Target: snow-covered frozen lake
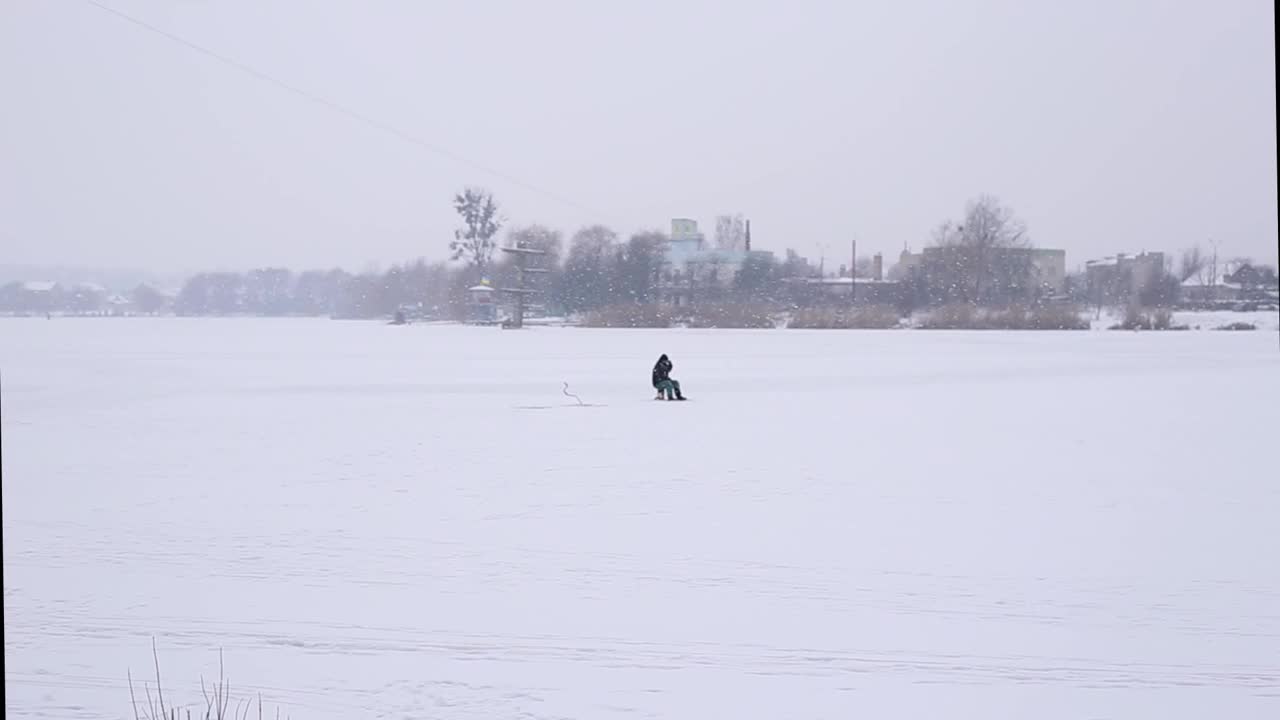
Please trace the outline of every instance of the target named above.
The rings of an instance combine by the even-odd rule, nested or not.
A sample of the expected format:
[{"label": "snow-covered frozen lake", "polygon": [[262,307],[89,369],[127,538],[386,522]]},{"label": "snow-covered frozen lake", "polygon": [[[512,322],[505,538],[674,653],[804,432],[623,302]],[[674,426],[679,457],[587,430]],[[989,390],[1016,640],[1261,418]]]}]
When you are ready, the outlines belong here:
[{"label": "snow-covered frozen lake", "polygon": [[[133,718],[124,675],[150,675],[152,636],[158,639],[167,699],[202,705],[198,677],[215,675],[221,646],[234,694],[257,693],[295,719],[420,718],[1278,718],[1280,714],[1280,473],[1275,472],[1280,409],[1280,337],[1275,333],[1091,333],[526,330],[388,325],[320,320],[65,320],[0,320],[3,397],[3,524],[6,717]],[[666,351],[692,402],[652,402],[649,367]],[[561,395],[562,380],[589,405]]]}]

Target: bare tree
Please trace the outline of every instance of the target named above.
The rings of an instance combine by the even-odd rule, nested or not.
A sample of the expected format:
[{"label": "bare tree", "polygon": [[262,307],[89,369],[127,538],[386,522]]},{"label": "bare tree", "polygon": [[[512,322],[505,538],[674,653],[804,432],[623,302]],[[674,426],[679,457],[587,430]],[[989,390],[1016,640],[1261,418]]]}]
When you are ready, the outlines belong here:
[{"label": "bare tree", "polygon": [[614,290],[627,300],[638,303],[645,303],[653,299],[657,287],[663,259],[662,253],[669,240],[664,234],[654,231],[634,233],[626,244],[622,245],[615,257],[614,272]]},{"label": "bare tree", "polygon": [[570,311],[593,310],[613,302],[616,298],[611,275],[614,259],[619,250],[617,233],[604,226],[597,225],[584,228],[575,233],[570,243],[563,273],[558,284],[557,297],[559,302]]},{"label": "bare tree", "polygon": [[929,284],[940,300],[955,300],[972,303],[1007,300],[1030,290],[1033,271],[1029,253],[1017,251],[1031,248],[1025,224],[993,196],[982,196],[969,203],[962,225],[947,220],[934,233],[935,259],[929,269]]},{"label": "bare tree", "polygon": [[494,238],[502,226],[503,220],[499,214],[499,208],[491,193],[482,189],[468,187],[456,195],[453,202],[455,210],[463,220],[464,226],[455,231],[455,238],[450,244],[453,260],[465,259],[476,270],[483,272],[490,263],[496,244]]},{"label": "bare tree", "polygon": [[1029,248],[1026,225],[1014,215],[1012,210],[1000,204],[999,200],[993,196],[983,195],[968,204],[963,224],[959,226],[947,221],[940,227],[935,236],[938,246],[956,246],[979,249],[990,248]]},{"label": "bare tree", "polygon": [[162,310],[166,302],[165,296],[146,283],[138,285],[132,292],[132,301],[136,309],[143,314],[156,314]]},{"label": "bare tree", "polygon": [[1211,252],[1205,255],[1200,268],[1195,275],[1200,282],[1200,285],[1210,289],[1211,294],[1216,287],[1221,276],[1219,263],[1218,246],[1216,241],[1210,240]]},{"label": "bare tree", "polygon": [[739,250],[744,248],[746,235],[745,221],[742,214],[718,216],[716,220],[715,239],[715,245],[718,249],[731,250]]},{"label": "bare tree", "polygon": [[771,254],[749,255],[744,261],[734,278],[734,289],[742,298],[763,299],[771,293],[779,272],[779,266]]}]

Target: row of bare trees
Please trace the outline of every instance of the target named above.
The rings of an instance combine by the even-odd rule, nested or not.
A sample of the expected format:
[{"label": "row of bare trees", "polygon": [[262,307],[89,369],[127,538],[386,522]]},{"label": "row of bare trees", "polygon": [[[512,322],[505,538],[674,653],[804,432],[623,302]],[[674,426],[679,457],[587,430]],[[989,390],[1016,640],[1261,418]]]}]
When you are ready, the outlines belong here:
[{"label": "row of bare trees", "polygon": [[[434,318],[462,317],[468,288],[485,280],[497,288],[516,284],[515,266],[497,253],[506,221],[493,194],[481,188],[467,188],[454,195],[453,206],[461,221],[450,244],[451,258],[460,264],[414,262],[394,267],[382,274],[351,275],[340,270],[312,271],[295,276],[283,269],[260,269],[244,274],[218,273],[193,276],[178,297],[174,307],[181,314],[328,314],[340,317],[378,317],[409,307]],[[562,232],[538,224],[507,229],[505,245],[546,251],[553,259],[540,285],[542,303],[552,312],[585,312],[616,304],[654,302],[663,286],[687,283],[702,301],[804,302],[792,280],[815,277],[821,271],[790,249],[780,261],[769,254],[750,254],[730,278],[714,262],[686,269],[678,279],[662,266],[667,237],[656,231],[641,231],[624,239],[607,226],[593,225],[577,230],[565,244]],[[962,222],[946,222],[939,227],[925,263],[904,278],[903,308],[943,303],[1000,304],[1025,299],[1038,289],[1025,225],[994,198],[982,197],[969,204]],[[716,244],[727,249],[742,249],[748,233],[740,216],[729,216],[718,222]]]},{"label": "row of bare trees", "polygon": [[93,315],[126,313],[133,314],[158,314],[166,311],[170,300],[153,287],[144,283],[126,292],[113,294],[100,287],[84,285],[57,285],[33,289],[25,283],[13,282],[0,287],[0,313],[29,314],[52,314]]},{"label": "row of bare trees", "polygon": [[[546,304],[556,312],[582,312],[624,303],[649,303],[657,300],[661,286],[674,280],[664,274],[663,263],[668,236],[658,231],[640,231],[625,239],[603,224],[583,227],[571,236],[565,249],[561,232],[537,224],[509,230],[506,243],[511,246],[545,251],[554,258],[541,288]],[[461,222],[450,245],[452,259],[465,263],[460,272],[473,282],[484,278],[501,287],[515,282],[513,265],[493,258],[500,245],[496,238],[506,223],[491,192],[471,186],[456,194],[453,203]],[[788,251],[786,263],[778,263],[768,256],[751,256],[734,277],[726,277],[712,262],[688,271],[682,281],[697,282],[707,299],[722,299],[726,296],[760,298],[777,295],[780,282],[787,277],[808,277],[814,270],[794,252]],[[741,214],[717,218],[715,242],[719,249],[744,250],[750,233]]]},{"label": "row of bare trees", "polygon": [[[190,278],[173,304],[180,314],[332,315],[338,317],[385,317],[405,308],[427,317],[459,318],[465,315],[468,288],[484,281],[498,288],[517,284],[515,265],[497,252],[500,245],[545,251],[550,257],[546,274],[538,278],[539,302],[551,313],[585,312],[623,303],[650,303],[678,283],[697,289],[697,300],[797,304],[810,300],[797,294],[795,279],[816,277],[821,271],[790,249],[781,260],[769,254],[752,254],[728,276],[714,263],[688,268],[680,278],[663,265],[667,236],[657,231],[640,231],[625,238],[602,224],[583,227],[566,239],[561,231],[537,224],[510,228],[493,193],[471,186],[455,194],[452,204],[460,222],[449,245],[453,263],[413,261],[379,273],[351,274],[341,270],[315,270],[296,275],[282,268],[266,268],[244,273],[206,273]],[[1046,278],[1025,223],[993,196],[980,196],[967,205],[962,220],[943,222],[935,231],[932,244],[909,267],[897,269],[897,303],[904,312],[920,307],[957,304],[1003,307],[1053,299],[1063,278]],[[1114,290],[1116,296],[1148,307],[1174,303],[1181,282],[1199,273],[1218,273],[1217,257],[1195,248],[1183,253],[1176,273],[1166,266],[1137,286]],[[743,249],[749,233],[741,216],[725,216],[717,221],[715,243],[723,249]],[[1080,303],[1094,299],[1082,278],[1068,278],[1067,290]]]},{"label": "row of bare trees", "polygon": [[1037,252],[1030,238],[1027,226],[1013,211],[993,196],[983,195],[969,202],[960,221],[949,220],[941,223],[933,233],[932,243],[907,266],[894,269],[892,276],[900,281],[899,304],[903,312],[922,307],[957,304],[996,307],[1031,304],[1050,299],[1057,293],[1057,279],[1045,275],[1048,271],[1036,262]]}]

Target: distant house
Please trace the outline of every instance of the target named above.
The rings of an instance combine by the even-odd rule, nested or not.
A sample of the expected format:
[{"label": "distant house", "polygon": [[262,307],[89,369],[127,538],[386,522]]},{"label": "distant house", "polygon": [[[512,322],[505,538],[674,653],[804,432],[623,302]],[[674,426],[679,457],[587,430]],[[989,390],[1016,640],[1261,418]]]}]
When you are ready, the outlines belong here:
[{"label": "distant house", "polygon": [[[992,295],[1008,294],[1047,297],[1060,295],[1065,291],[1066,281],[1065,250],[1027,247],[979,248],[952,245],[926,247],[919,254],[904,250],[894,273],[897,277],[913,276],[924,280],[935,294],[979,295],[977,302],[1017,299],[1013,297],[986,297]],[[935,300],[948,300],[957,298],[941,297]],[[991,287],[998,282],[1000,287]],[[973,271],[980,268],[982,273]]]},{"label": "distant house", "polygon": [[745,246],[741,249],[716,248],[707,246],[705,235],[699,231],[697,222],[690,219],[679,218],[671,220],[671,234],[663,255],[659,272],[658,292],[660,301],[672,305],[686,305],[705,295],[717,295],[730,288],[745,262],[753,256],[772,259],[773,253],[765,251],[753,251],[751,247],[750,224],[746,226]]},{"label": "distant house", "polygon": [[1280,285],[1275,268],[1264,266],[1257,266],[1247,262],[1236,267],[1234,271],[1223,276],[1225,281],[1239,286],[1242,299],[1247,302],[1252,301],[1274,304],[1280,301]]},{"label": "distant house", "polygon": [[1136,255],[1121,254],[1087,262],[1085,267],[1086,289],[1089,299],[1096,303],[1117,303],[1126,301],[1159,280],[1165,274],[1166,256],[1160,252],[1143,252]]},{"label": "distant house", "polygon": [[1231,280],[1234,269],[1229,266],[1221,266],[1215,269],[1208,268],[1184,281],[1181,286],[1181,297],[1183,304],[1193,306],[1210,306],[1234,304],[1247,299],[1243,285]]},{"label": "distant house", "polygon": [[904,301],[904,286],[897,280],[888,280],[884,277],[883,256],[877,253],[873,258],[869,277],[799,278],[791,280],[793,300],[802,305],[820,303],[851,303],[859,305],[897,305]]},{"label": "distant house", "polygon": [[923,253],[913,253],[908,249],[905,246],[899,257],[899,261],[890,271],[889,275],[890,279],[899,280],[905,279],[914,272],[918,272],[923,259]]},{"label": "distant house", "polygon": [[1221,264],[1215,263],[1208,265],[1184,281],[1181,286],[1181,298],[1183,305],[1191,307],[1225,307],[1243,304],[1254,305],[1271,305],[1280,303],[1280,291],[1275,270],[1265,266],[1257,266],[1248,262],[1228,262]]}]

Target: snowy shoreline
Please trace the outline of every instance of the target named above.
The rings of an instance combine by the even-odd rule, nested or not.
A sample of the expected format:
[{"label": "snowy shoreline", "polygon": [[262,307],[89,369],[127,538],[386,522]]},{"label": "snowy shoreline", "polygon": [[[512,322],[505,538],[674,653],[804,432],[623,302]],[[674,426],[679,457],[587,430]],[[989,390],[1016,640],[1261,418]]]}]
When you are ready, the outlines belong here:
[{"label": "snowy shoreline", "polygon": [[[1252,325],[1259,331],[1280,331],[1280,311],[1172,311],[1173,322],[1190,331],[1220,330],[1234,323],[1246,323]],[[54,313],[51,319],[64,320],[72,319],[151,320],[258,320],[275,322],[288,321],[312,321],[329,320],[345,322],[388,324],[386,318],[333,318],[321,316],[257,316],[243,315],[186,317],[171,315],[150,316],[134,315],[123,316],[67,315]],[[1108,309],[1099,315],[1094,313],[1081,313],[1081,318],[1087,318],[1090,331],[1111,330],[1124,319],[1123,313]],[[526,318],[526,325],[530,327],[582,327],[580,323],[567,318]],[[421,320],[405,323],[406,326],[437,327],[469,326],[465,323],[445,320]],[[992,329],[948,328],[953,331],[990,332],[1079,332],[1074,330]],[[919,324],[926,314],[918,314],[904,320],[895,330],[920,330]],[[46,320],[44,316],[0,313],[0,320]],[[845,331],[886,329],[882,328],[823,328],[816,331]],[[752,328],[696,328],[700,330],[744,330]],[[776,329],[789,329],[783,321]],[[669,329],[693,329],[678,325]],[[589,328],[594,329],[640,329],[636,328]],[[1146,332],[1168,332],[1150,330]]]}]

